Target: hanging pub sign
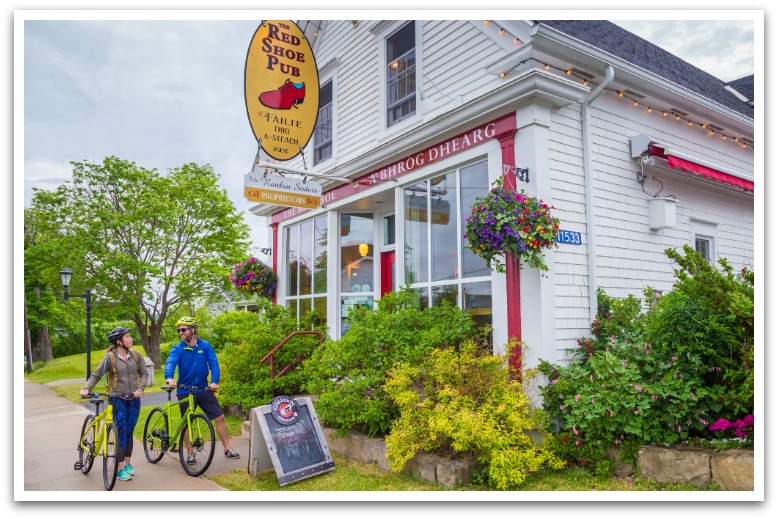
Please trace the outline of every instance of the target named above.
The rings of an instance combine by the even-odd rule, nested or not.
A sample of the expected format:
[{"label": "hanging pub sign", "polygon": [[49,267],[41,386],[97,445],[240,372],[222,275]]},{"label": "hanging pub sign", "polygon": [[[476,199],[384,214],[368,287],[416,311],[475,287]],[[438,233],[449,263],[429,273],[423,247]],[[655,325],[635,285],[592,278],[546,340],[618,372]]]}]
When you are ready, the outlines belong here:
[{"label": "hanging pub sign", "polygon": [[280,161],[287,161],[300,154],[312,135],[319,109],[319,82],[317,65],[311,48],[305,35],[293,21],[266,21],[257,29],[250,44],[246,58],[244,87],[247,113],[254,134],[264,151],[271,157]]},{"label": "hanging pub sign", "polygon": [[244,176],[244,196],[250,201],[268,204],[314,209],[320,207],[322,191],[321,185],[314,181],[307,181],[301,178],[285,177],[280,175],[265,173],[252,172]]}]

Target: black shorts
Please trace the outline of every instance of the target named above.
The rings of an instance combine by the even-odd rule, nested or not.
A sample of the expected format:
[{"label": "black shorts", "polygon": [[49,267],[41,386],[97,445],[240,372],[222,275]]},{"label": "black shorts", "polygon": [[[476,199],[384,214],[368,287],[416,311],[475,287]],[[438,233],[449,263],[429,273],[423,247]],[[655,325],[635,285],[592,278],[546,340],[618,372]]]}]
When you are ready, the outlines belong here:
[{"label": "black shorts", "polygon": [[[194,394],[195,405],[200,408],[210,420],[217,418],[223,415],[223,411],[215,395],[210,391],[206,391]],[[186,395],[176,395],[181,403],[180,406],[181,416],[183,417],[188,406],[187,397]]]}]

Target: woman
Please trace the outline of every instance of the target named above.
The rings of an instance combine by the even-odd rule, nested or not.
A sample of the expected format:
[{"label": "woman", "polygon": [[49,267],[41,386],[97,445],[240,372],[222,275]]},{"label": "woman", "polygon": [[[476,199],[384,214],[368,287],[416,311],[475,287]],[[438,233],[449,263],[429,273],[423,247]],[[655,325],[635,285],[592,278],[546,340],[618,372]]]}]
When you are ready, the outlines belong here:
[{"label": "woman", "polygon": [[129,328],[117,327],[109,332],[107,339],[111,344],[101,364],[93,373],[80,393],[82,397],[87,396],[91,390],[105,374],[107,378],[111,404],[113,408],[113,421],[117,430],[117,461],[119,468],[117,478],[123,481],[131,480],[135,472],[131,464],[133,445],[132,434],[137,423],[140,410],[140,400],[148,380],[148,373],[142,356],[136,351],[132,350],[133,340],[129,333]]}]

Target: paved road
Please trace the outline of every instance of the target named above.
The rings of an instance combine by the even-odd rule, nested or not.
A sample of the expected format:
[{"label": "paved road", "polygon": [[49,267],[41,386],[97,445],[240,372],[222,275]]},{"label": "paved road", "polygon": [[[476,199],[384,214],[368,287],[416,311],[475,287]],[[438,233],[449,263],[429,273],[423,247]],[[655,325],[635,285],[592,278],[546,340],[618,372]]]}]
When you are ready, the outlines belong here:
[{"label": "paved road", "polygon": [[[98,491],[105,492],[102,480],[102,459],[97,459],[91,472],[86,476],[72,468],[77,459],[76,442],[85,416],[90,412],[83,407],[59,396],[47,386],[25,381],[24,388],[24,491]],[[241,437],[232,437],[230,441],[233,448],[242,455],[238,460],[226,459],[222,453],[221,444],[217,443],[213,462],[204,476],[194,478],[184,473],[176,454],[167,454],[158,464],[151,464],[145,459],[142,444],[135,440],[132,462],[137,474],[131,481],[117,481],[113,492],[132,491],[226,491],[205,477],[237,470],[247,470],[249,441]],[[152,404],[146,395],[143,399],[143,406]],[[166,392],[160,395],[166,400]]]}]

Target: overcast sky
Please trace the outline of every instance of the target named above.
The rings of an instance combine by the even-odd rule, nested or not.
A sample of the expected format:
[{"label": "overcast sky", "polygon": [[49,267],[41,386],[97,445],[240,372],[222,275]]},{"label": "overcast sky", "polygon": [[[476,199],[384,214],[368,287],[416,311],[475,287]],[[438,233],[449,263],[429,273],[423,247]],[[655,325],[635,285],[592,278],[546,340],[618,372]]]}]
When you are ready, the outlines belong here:
[{"label": "overcast sky", "polygon": [[[30,12],[24,25],[23,56],[18,48],[14,59],[23,61],[23,89],[15,93],[24,95],[23,170],[25,207],[29,204],[33,187],[51,190],[70,177],[72,161],[96,161],[113,155],[162,172],[189,162],[214,165],[229,196],[252,227],[255,247],[267,247],[266,230],[258,228],[262,220],[247,211],[251,205],[243,196],[243,175],[249,171],[256,152],[256,143],[246,115],[243,88],[243,72],[247,48],[260,20],[216,21],[217,15],[201,16],[202,20],[67,20],[74,17],[72,11],[44,15],[52,19],[40,20],[41,14]],[[617,23],[727,82],[754,72],[754,21],[642,21]],[[160,11],[140,11],[147,18],[160,18]],[[110,10],[102,18],[118,18]],[[640,12],[620,12],[621,17]]]}]

